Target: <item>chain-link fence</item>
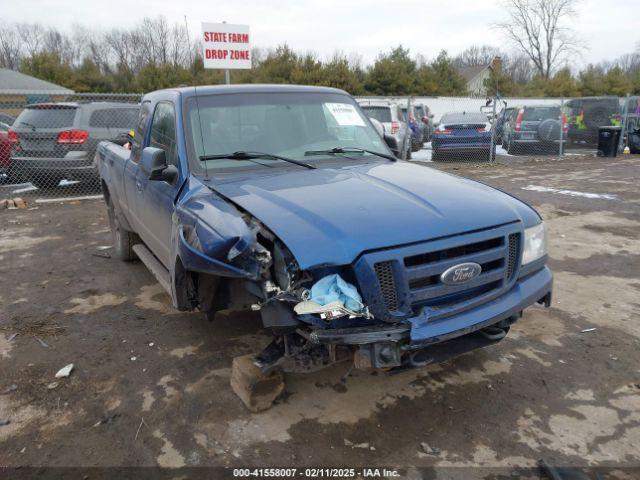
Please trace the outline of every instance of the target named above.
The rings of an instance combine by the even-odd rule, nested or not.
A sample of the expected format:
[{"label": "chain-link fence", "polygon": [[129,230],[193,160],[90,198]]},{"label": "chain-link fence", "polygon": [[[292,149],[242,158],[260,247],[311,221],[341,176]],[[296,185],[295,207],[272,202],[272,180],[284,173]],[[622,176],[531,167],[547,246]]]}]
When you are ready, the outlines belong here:
[{"label": "chain-link fence", "polygon": [[48,95],[35,92],[23,95],[4,94],[0,90],[0,199],[20,197],[52,198],[100,195],[100,184],[94,158],[98,143],[104,140],[121,141],[136,125],[141,94],[94,94]]},{"label": "chain-link fence", "polygon": [[[546,155],[597,154],[599,127],[607,125],[619,126],[623,130],[617,151],[622,152],[626,146],[633,153],[639,153],[640,143],[640,97],[533,98],[408,97],[366,97],[357,100],[381,134],[387,136],[398,157],[419,161],[465,161],[488,162],[529,155]],[[0,199],[20,197],[53,198],[100,195],[99,181],[94,159],[97,145],[102,140],[121,141],[136,126],[140,94],[95,94],[45,95],[34,92],[25,95],[5,94],[0,90]]]},{"label": "chain-link fence", "polygon": [[598,155],[599,127],[608,126],[620,127],[621,133],[617,148],[618,152],[640,153],[640,101],[638,96],[623,97],[537,98],[406,97],[365,97],[357,99],[365,111],[386,135],[394,137],[398,145],[398,155],[410,160],[425,161],[468,161],[486,162],[524,156],[559,156],[581,154]]}]

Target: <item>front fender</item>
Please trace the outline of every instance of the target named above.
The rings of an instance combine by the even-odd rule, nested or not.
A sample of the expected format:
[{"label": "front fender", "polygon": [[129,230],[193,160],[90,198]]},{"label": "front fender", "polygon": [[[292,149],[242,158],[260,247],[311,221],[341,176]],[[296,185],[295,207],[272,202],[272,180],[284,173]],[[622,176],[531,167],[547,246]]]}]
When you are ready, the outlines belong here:
[{"label": "front fender", "polygon": [[176,254],[180,259],[185,269],[189,271],[216,275],[225,277],[254,279],[255,275],[232,265],[213,258],[198,250],[188,243],[184,234],[184,227],[180,224],[176,230]]}]

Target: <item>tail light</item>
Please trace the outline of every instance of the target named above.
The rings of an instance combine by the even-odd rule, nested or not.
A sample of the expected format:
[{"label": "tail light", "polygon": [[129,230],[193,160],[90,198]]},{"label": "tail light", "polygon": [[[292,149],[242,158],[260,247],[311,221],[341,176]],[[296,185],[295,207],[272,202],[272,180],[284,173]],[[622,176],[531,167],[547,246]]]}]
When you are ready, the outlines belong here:
[{"label": "tail light", "polygon": [[477,128],[477,131],[481,133],[484,133],[490,131],[491,125],[489,124],[484,124],[486,125],[480,128]]},{"label": "tail light", "polygon": [[520,109],[516,118],[514,130],[516,131],[520,131],[521,127],[522,119],[524,115],[524,109]]},{"label": "tail light", "polygon": [[67,131],[63,131],[58,134],[57,139],[57,144],[80,144],[84,143],[87,139],[89,135],[88,131],[82,130],[69,130]]},{"label": "tail light", "polygon": [[400,126],[398,122],[396,121],[392,121],[391,124],[391,134],[395,134],[396,133],[400,130]]},{"label": "tail light", "polygon": [[9,130],[8,133],[8,140],[11,144],[15,144],[19,143],[19,138],[18,133],[13,130]]},{"label": "tail light", "polygon": [[444,134],[451,134],[453,133],[453,129],[450,129],[445,127],[441,125],[441,126],[438,127],[437,132],[437,133]]}]

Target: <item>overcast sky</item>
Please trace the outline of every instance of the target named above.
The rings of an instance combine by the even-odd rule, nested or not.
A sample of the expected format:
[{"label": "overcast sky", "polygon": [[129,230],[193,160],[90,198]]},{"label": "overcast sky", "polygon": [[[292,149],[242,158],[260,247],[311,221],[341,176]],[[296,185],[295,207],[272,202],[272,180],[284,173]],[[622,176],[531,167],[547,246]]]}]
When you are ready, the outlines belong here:
[{"label": "overcast sky", "polygon": [[[201,21],[250,24],[253,46],[273,47],[286,42],[297,51],[313,51],[325,57],[337,50],[361,55],[365,63],[371,62],[379,52],[401,43],[412,51],[433,59],[442,48],[454,55],[470,45],[491,45],[509,50],[504,38],[491,25],[506,18],[499,0],[321,0],[272,0],[268,1],[250,0],[221,1],[209,0],[155,0],[151,1],[121,0],[96,1],[58,0],[3,0],[1,20],[39,22],[65,29],[78,22],[93,28],[107,28],[133,25],[144,16],[164,15],[171,22],[183,22],[186,14],[192,36],[199,34]],[[582,59],[576,58],[574,68],[587,63],[610,59],[633,51],[640,41],[640,0],[582,0],[577,17],[571,23],[588,48]]]}]

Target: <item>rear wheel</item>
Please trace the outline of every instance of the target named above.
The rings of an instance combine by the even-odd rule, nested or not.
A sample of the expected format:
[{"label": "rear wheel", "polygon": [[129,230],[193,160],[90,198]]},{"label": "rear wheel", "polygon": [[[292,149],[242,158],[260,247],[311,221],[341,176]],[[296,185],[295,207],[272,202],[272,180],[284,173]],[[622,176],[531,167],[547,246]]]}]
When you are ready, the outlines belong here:
[{"label": "rear wheel", "polygon": [[441,160],[441,153],[434,149],[432,149],[431,159],[433,162],[437,162]]},{"label": "rear wheel", "polygon": [[514,155],[518,152],[516,152],[516,147],[511,140],[511,139],[509,136],[506,141],[506,146],[504,146],[504,147],[509,155]]},{"label": "rear wheel", "polygon": [[124,261],[134,261],[137,257],[133,250],[133,246],[138,243],[140,243],[139,237],[134,233],[123,228],[111,199],[109,198],[107,202],[109,222],[114,241],[114,252],[116,257]]}]

